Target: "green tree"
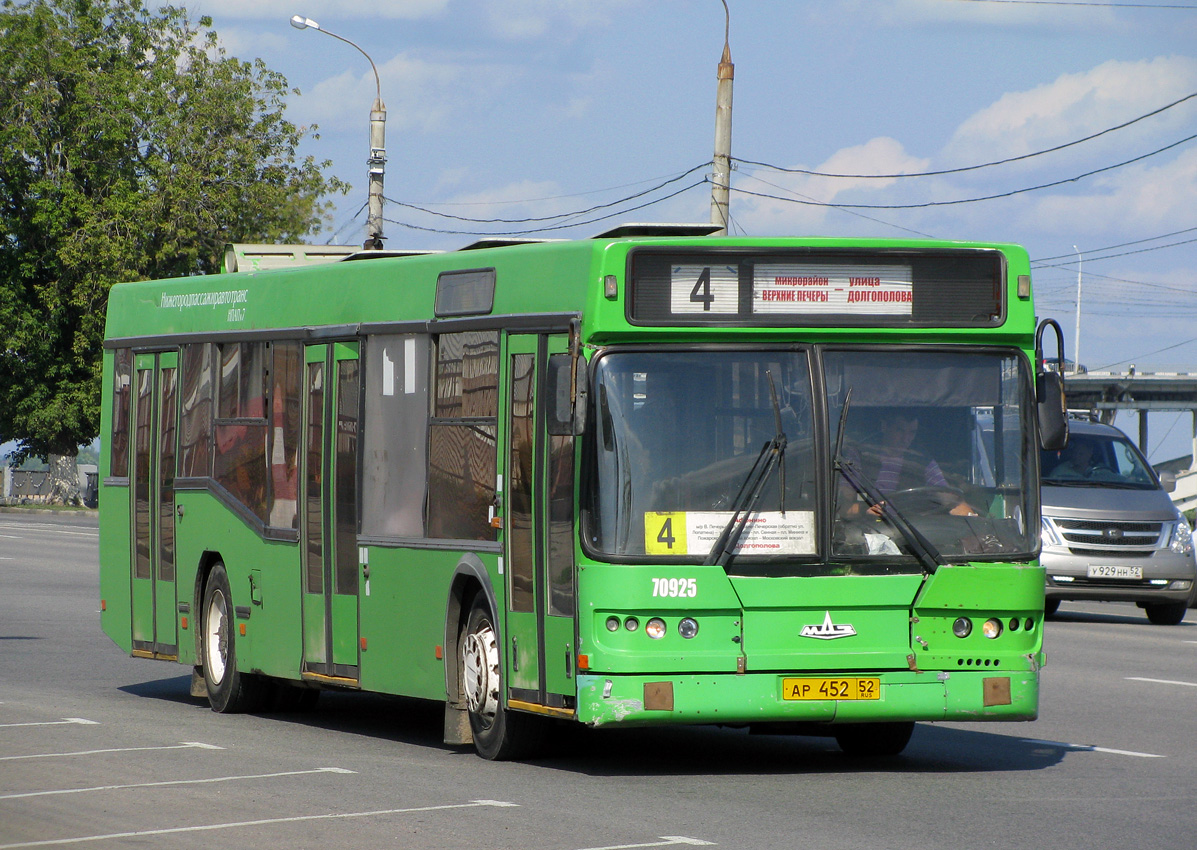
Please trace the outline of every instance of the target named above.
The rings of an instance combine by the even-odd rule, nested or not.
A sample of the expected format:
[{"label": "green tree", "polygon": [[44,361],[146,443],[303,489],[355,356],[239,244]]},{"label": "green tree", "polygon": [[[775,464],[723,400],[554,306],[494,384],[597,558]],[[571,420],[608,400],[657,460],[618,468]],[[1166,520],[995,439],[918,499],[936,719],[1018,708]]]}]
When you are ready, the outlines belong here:
[{"label": "green tree", "polygon": [[0,5],[0,443],[16,440],[15,462],[29,457],[74,459],[77,447],[98,435],[102,340],[107,294],[114,282],[216,272],[226,242],[295,242],[318,231],[331,209],[325,198],[348,187],[322,173],[329,163],[298,157],[297,148],[310,131],[284,120],[288,82],[261,61],[246,62],[225,54],[207,17],[193,25],[184,8],[148,9],[142,0],[1,0]]}]

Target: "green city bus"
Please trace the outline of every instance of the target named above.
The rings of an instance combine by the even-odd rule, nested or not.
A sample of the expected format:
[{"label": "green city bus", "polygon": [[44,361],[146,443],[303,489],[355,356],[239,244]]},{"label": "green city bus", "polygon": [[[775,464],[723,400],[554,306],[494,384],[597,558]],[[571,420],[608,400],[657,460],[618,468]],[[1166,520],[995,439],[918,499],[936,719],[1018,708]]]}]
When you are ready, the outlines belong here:
[{"label": "green city bus", "polygon": [[1015,245],[917,240],[715,237],[706,226],[630,225],[581,241],[490,241],[447,253],[366,252],[323,265],[120,284],[109,295],[103,376],[100,594],[103,630],[128,654],[192,666],[192,691],[221,713],[307,707],[325,688],[443,701],[445,741],[500,760],[529,753],[551,725],[721,724],[770,733],[833,736],[847,753],[894,754],[904,749],[916,721],[1030,720],[1037,717],[1045,576],[1039,565],[1038,448],[1067,438],[1059,376],[1043,369],[1026,252]]}]

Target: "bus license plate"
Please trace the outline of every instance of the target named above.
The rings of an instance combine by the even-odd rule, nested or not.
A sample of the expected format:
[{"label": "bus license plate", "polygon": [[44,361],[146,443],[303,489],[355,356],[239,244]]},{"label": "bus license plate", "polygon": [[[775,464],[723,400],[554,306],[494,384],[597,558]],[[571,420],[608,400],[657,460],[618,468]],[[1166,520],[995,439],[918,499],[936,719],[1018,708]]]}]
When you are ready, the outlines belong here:
[{"label": "bus license plate", "polygon": [[1123,579],[1142,579],[1142,567],[1133,566],[1090,565],[1087,572],[1088,578]]},{"label": "bus license plate", "polygon": [[783,700],[876,700],[880,698],[880,678],[839,677],[837,678],[784,678],[782,682]]}]

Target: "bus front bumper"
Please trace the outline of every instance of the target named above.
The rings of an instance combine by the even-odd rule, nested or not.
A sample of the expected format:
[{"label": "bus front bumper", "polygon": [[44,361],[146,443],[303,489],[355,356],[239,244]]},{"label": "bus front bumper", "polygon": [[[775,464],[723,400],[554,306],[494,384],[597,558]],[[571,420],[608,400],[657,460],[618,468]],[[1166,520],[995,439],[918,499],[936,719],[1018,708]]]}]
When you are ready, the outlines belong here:
[{"label": "bus front bumper", "polygon": [[[996,670],[859,673],[842,676],[764,673],[661,676],[584,674],[578,677],[577,719],[591,726],[619,725],[636,726],[671,724],[835,723],[886,721],[1011,721],[1036,719],[1038,712],[1039,673],[1034,670]],[[866,695],[847,698],[818,698],[819,689]],[[804,692],[816,698],[790,698]]]}]

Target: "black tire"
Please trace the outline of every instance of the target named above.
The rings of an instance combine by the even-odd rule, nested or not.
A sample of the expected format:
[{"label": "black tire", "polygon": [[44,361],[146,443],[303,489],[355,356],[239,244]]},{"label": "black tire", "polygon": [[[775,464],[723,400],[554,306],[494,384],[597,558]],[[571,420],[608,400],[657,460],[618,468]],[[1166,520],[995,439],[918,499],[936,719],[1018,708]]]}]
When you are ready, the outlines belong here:
[{"label": "black tire", "polygon": [[239,713],[259,710],[268,703],[272,690],[268,681],[259,676],[240,672],[237,668],[232,596],[224,563],[217,562],[208,577],[203,596],[200,644],[207,696],[213,710],[220,713]]},{"label": "black tire", "polygon": [[914,728],[914,722],[885,722],[883,723],[865,723],[844,725],[836,728],[835,737],[838,745],[844,753],[851,756],[868,757],[879,757],[896,756],[904,750],[910,739]]},{"label": "black tire", "polygon": [[1144,605],[1145,612],[1150,622],[1156,625],[1179,625],[1184,619],[1188,607],[1187,602],[1178,602],[1174,603],[1149,603]]},{"label": "black tire", "polygon": [[462,694],[466,704],[475,749],[480,756],[489,760],[508,760],[520,758],[529,753],[534,733],[532,717],[505,709],[504,704],[505,688],[502,678],[502,659],[497,631],[494,626],[492,613],[480,599],[472,607],[459,644],[459,658],[462,681]]},{"label": "black tire", "polygon": [[1044,610],[1045,617],[1051,617],[1058,611],[1061,600],[1053,598],[1045,599]]}]

